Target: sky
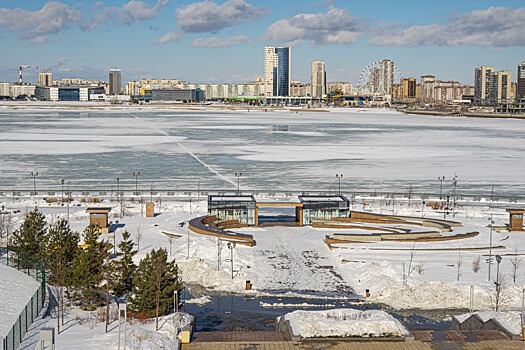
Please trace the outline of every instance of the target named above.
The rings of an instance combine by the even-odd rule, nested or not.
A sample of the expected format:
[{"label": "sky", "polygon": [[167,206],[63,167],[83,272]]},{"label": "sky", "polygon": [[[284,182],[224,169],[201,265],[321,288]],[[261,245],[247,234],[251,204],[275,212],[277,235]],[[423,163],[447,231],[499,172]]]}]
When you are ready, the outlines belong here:
[{"label": "sky", "polygon": [[360,74],[370,63],[384,59],[392,59],[404,78],[431,74],[442,80],[452,80],[473,84],[474,68],[484,65],[494,66],[496,70],[511,70],[515,82],[518,63],[525,61],[525,2],[521,0],[405,0],[401,1],[381,0],[356,1],[304,0],[300,1],[270,0],[212,0],[198,1],[176,0],[104,0],[99,2],[79,0],[44,1],[38,0],[24,1],[0,0],[0,81],[18,81],[18,66],[25,65],[35,66],[24,71],[24,81],[35,82],[39,71],[50,70],[56,79],[80,77],[86,79],[107,80],[110,67],[122,68],[122,81],[142,79],[179,79],[196,83],[242,83],[263,75],[264,45],[283,45],[292,47],[292,80],[309,83],[311,62],[315,60],[326,61],[327,81],[349,81],[358,86]]}]

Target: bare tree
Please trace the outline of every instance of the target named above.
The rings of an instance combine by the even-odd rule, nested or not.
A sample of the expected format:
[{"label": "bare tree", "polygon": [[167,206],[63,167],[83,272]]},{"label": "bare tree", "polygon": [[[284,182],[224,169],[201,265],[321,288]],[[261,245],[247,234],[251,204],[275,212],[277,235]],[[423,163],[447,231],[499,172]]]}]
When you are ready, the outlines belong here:
[{"label": "bare tree", "polygon": [[407,274],[408,278],[411,274],[416,268],[415,266],[412,266],[414,258],[416,254],[416,248],[415,250],[416,244],[416,242],[414,242],[410,255],[408,266]]},{"label": "bare tree", "polygon": [[137,250],[138,251],[140,251],[140,242],[143,236],[143,233],[141,231],[141,227],[140,224],[137,228],[136,234]]},{"label": "bare tree", "polygon": [[495,288],[489,290],[488,293],[491,304],[494,311],[500,311],[502,307],[506,305],[510,301],[510,297],[503,293],[506,288],[506,280],[501,272],[496,275],[496,281],[494,282]]},{"label": "bare tree", "polygon": [[473,260],[472,265],[472,269],[474,273],[476,273],[480,270],[481,256],[478,256]]},{"label": "bare tree", "polygon": [[411,201],[413,194],[413,186],[410,184],[408,188],[406,196],[408,199],[408,207],[409,209],[411,205]]},{"label": "bare tree", "polygon": [[515,285],[516,281],[517,274],[521,261],[521,259],[518,254],[517,248],[516,244],[515,246],[514,254],[512,257],[510,261],[511,261],[512,267],[512,272],[513,282]]}]

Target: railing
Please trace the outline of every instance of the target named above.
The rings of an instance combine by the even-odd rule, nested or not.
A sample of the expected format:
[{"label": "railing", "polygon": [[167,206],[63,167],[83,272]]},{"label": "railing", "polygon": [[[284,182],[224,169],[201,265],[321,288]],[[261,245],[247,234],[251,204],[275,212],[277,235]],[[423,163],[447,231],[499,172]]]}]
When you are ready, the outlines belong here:
[{"label": "railing", "polygon": [[9,333],[2,339],[3,350],[16,350],[21,343],[26,333],[42,309],[44,303],[46,286],[44,265],[31,256],[23,252],[10,248],[0,247],[0,263],[17,269],[21,272],[25,273],[40,282],[40,286],[31,298],[31,299],[19,315],[17,321],[13,324]]},{"label": "railing", "polygon": [[[264,197],[274,197],[279,198],[286,197],[291,198],[300,195],[337,195],[339,191],[333,190],[326,191],[320,190],[279,190],[257,189],[234,190],[230,189],[182,189],[172,190],[168,189],[126,190],[99,189],[95,188],[85,189],[71,189],[67,191],[62,191],[51,188],[34,191],[30,189],[20,189],[12,190],[0,189],[0,198],[13,201],[22,198],[48,198],[52,197],[59,201],[67,202],[67,198],[73,198],[77,200],[84,199],[88,201],[92,198],[98,198],[116,202],[120,200],[126,201],[130,200],[167,199],[206,200],[208,195],[252,195]],[[348,191],[341,188],[341,194],[352,200],[366,198],[403,200],[422,201],[446,201],[447,195],[428,192],[415,192],[373,191]],[[510,194],[491,194],[486,191],[482,193],[456,192],[456,202],[476,202],[489,203],[487,202],[525,203],[525,194],[519,191]],[[450,194],[448,200],[453,201],[454,196]]]}]

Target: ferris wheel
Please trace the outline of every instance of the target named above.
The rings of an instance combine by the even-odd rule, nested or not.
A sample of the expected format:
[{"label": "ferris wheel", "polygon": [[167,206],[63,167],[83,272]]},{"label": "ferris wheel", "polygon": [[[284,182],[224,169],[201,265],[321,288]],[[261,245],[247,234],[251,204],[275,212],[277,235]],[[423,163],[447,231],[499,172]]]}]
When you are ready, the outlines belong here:
[{"label": "ferris wheel", "polygon": [[400,83],[402,74],[392,60],[383,60],[373,62],[367,65],[360,74],[359,83],[359,94],[368,98],[369,103],[373,105],[390,104],[395,85]]}]

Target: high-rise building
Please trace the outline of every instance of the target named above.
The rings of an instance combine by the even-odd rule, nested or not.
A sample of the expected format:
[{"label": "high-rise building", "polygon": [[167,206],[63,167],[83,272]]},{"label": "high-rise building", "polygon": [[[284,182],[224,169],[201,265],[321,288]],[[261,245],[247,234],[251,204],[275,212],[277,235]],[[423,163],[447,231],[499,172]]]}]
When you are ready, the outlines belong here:
[{"label": "high-rise building", "polygon": [[53,80],[52,73],[48,72],[42,72],[44,73],[39,73],[38,78],[38,85],[41,86],[52,86],[53,84]]},{"label": "high-rise building", "polygon": [[507,71],[501,71],[492,73],[491,77],[489,93],[490,104],[496,104],[502,102],[506,102],[511,100],[511,80],[512,82],[511,72]]},{"label": "high-rise building", "polygon": [[291,60],[291,47],[265,46],[264,65],[264,76],[265,96],[290,96]]},{"label": "high-rise building", "polygon": [[109,94],[112,95],[116,95],[120,94],[121,90],[121,69],[115,68],[111,68],[109,72]]},{"label": "high-rise building", "polygon": [[479,68],[475,68],[475,77],[474,81],[475,89],[474,93],[475,103],[482,104],[490,104],[490,93],[489,95],[491,84],[491,76],[495,69],[491,66],[483,66]]},{"label": "high-rise building", "polygon": [[312,64],[311,87],[311,96],[314,98],[322,98],[326,93],[326,78],[325,63],[322,61],[313,61]]},{"label": "high-rise building", "polygon": [[521,62],[523,63],[518,64],[517,81],[517,87],[516,98],[517,100],[521,99],[525,99],[525,62]]}]

